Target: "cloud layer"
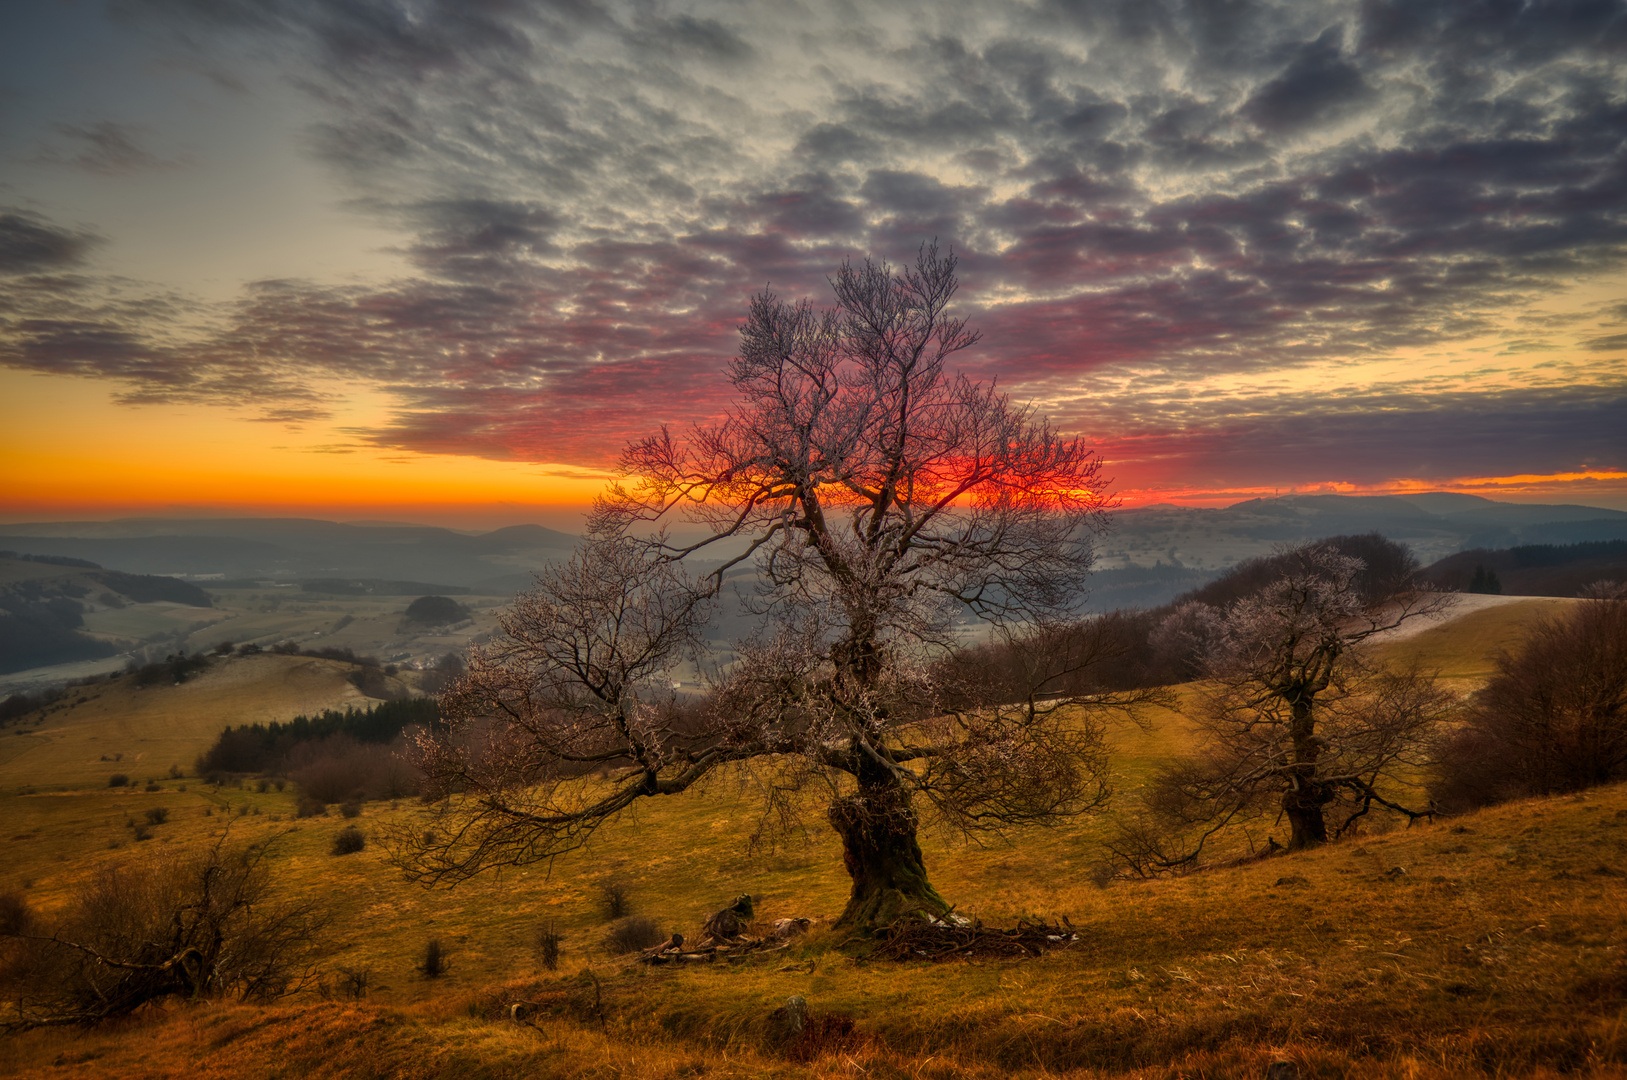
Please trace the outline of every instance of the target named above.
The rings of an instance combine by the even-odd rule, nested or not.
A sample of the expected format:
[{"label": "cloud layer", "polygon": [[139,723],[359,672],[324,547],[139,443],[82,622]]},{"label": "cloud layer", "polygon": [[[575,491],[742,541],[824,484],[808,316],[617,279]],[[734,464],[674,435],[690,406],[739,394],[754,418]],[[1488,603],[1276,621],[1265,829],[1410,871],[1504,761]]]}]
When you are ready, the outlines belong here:
[{"label": "cloud layer", "polygon": [[[761,288],[825,298],[824,276],[846,257],[905,259],[934,236],[961,254],[964,304],[986,336],[971,364],[1088,436],[1142,478],[1199,476],[1223,486],[1253,471],[1289,483],[1566,470],[1621,462],[1627,419],[1627,309],[1552,309],[1567,284],[1622,273],[1627,227],[1627,3],[1169,2],[888,5],[881,14],[804,4],[556,4],[283,0],[121,0],[119,17],[173,50],[254,57],[303,89],[308,149],[341,177],[354,212],[396,230],[414,274],[371,286],[298,279],[259,282],[202,330],[176,331],[188,303],[161,288],[115,290],[93,272],[95,236],[19,211],[0,216],[1,361],[17,368],[108,378],[127,401],[204,400],[252,407],[282,421],[318,421],[337,381],[385,388],[394,412],[353,438],[391,448],[603,466],[631,436],[715,414],[726,402],[720,373],[748,294]],[[115,124],[67,129],[83,167],[115,172],[159,164]],[[1440,358],[1465,341],[1482,350],[1471,365]],[[1422,357],[1403,375],[1373,367],[1406,356]],[[1543,363],[1568,349],[1590,360]]]}]

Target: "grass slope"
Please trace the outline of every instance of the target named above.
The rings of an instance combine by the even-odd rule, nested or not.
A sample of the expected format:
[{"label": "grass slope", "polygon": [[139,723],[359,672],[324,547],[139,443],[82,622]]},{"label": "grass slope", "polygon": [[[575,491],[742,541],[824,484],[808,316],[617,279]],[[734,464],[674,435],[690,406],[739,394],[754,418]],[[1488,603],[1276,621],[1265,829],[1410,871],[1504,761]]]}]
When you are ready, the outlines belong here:
[{"label": "grass slope", "polygon": [[327,708],[365,707],[369,699],[347,681],[352,665],[309,657],[261,654],[213,660],[209,669],[179,685],[138,687],[129,677],[91,684],[0,732],[0,793],[23,788],[106,786],[110,774],[125,773],[134,781],[165,777],[172,764],[190,772],[194,761],[228,725],[285,720]]},{"label": "grass slope", "polygon": [[[280,837],[275,878],[286,893],[320,897],[333,915],[320,967],[331,980],[340,968],[370,971],[368,998],[351,1003],[302,998],[268,1009],[221,1003],[165,1007],[96,1033],[35,1032],[0,1040],[0,1074],[24,1077],[195,1077],[1030,1076],[1091,1075],[1258,1077],[1278,1058],[1296,1062],[1302,1076],[1627,1075],[1627,888],[1627,787],[1517,804],[1419,828],[1374,833],[1305,854],[1151,883],[1092,884],[1099,821],[1022,832],[986,848],[932,836],[924,846],[935,884],[965,912],[997,925],[1028,915],[1070,917],[1082,941],[1036,960],[877,963],[820,924],[806,942],[760,960],[683,970],[641,968],[605,953],[601,890],[612,881],[627,886],[635,912],[694,937],[704,916],[742,891],[757,895],[760,922],[787,915],[833,918],[848,891],[835,839],[813,813],[805,841],[766,854],[750,850],[755,803],[747,776],[651,803],[606,830],[586,852],[439,891],[404,884],[377,845],[383,826],[412,824],[415,807],[370,804],[359,822],[371,839],[360,854],[328,854],[342,818],[292,819],[293,795],[165,780],[157,793],[94,786],[48,795],[0,795],[8,849],[0,889],[19,889],[42,911],[65,903],[76,883],[107,862],[209,843],[229,823],[233,839]],[[1384,648],[1425,652],[1451,674],[1480,669],[1484,644],[1519,630],[1515,604],[1460,619],[1472,632],[1432,639],[1433,630]],[[1173,715],[1145,731],[1129,726],[1114,732],[1123,787],[1184,740]],[[768,1016],[791,994],[805,995],[825,1037],[777,1048]],[[536,930],[551,924],[566,935],[559,972],[541,973],[531,950]],[[415,968],[431,935],[448,947],[450,972],[427,980]],[[545,1018],[521,1028],[504,1018],[511,1000],[543,1001]],[[127,824],[158,805],[171,817],[142,843]]]}]

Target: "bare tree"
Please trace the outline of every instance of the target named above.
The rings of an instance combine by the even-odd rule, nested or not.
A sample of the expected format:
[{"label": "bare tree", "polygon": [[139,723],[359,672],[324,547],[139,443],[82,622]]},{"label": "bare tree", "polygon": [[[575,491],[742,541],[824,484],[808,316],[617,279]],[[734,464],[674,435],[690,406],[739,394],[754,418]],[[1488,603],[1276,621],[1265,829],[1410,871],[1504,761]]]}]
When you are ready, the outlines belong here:
[{"label": "bare tree", "polygon": [[1519,797],[1579,790],[1627,778],[1627,586],[1602,582],[1591,587],[1580,604],[1563,616],[1541,620],[1520,650],[1497,657],[1497,673],[1475,697],[1463,724],[1451,732],[1436,746],[1430,791],[1447,809],[1465,809]]},{"label": "bare tree", "polygon": [[[1223,613],[1204,665],[1211,680],[1196,719],[1206,744],[1194,755],[1166,768],[1147,792],[1149,819],[1127,829],[1114,846],[1119,855],[1145,872],[1192,864],[1213,836],[1273,808],[1289,821],[1289,850],[1318,846],[1329,838],[1327,811],[1342,808],[1341,833],[1376,806],[1416,819],[1432,811],[1404,806],[1389,788],[1404,769],[1422,766],[1424,738],[1454,699],[1421,671],[1379,668],[1359,647],[1364,641],[1411,618],[1439,609],[1441,597],[1409,588],[1403,579],[1384,591],[1366,587],[1365,563],[1324,542],[1286,551],[1275,560],[1276,578]],[[1210,634],[1212,624],[1184,608],[1172,616],[1171,638],[1200,622]]]},{"label": "bare tree", "polygon": [[[424,880],[457,879],[487,866],[546,858],[581,843],[599,824],[640,798],[684,791],[724,763],[753,763],[770,829],[791,825],[812,792],[822,792],[854,886],[841,924],[878,925],[913,912],[935,917],[950,909],[929,883],[917,838],[919,804],[964,830],[1043,822],[1096,805],[1106,796],[1099,725],[1064,709],[1071,699],[1045,680],[1002,702],[953,683],[936,661],[952,652],[968,617],[1016,632],[1062,619],[1080,600],[1107,502],[1094,453],[986,385],[949,372],[947,361],[979,337],[946,311],[956,288],[954,257],[925,246],[913,270],[844,263],[832,282],[838,304],[829,312],[764,293],[753,299],[729,375],[740,401],[724,420],[679,439],[666,429],[626,451],[626,479],[599,502],[586,547],[505,617],[503,642],[473,658],[468,678],[443,701],[448,736],[422,743],[420,759],[439,791],[465,793],[441,805],[455,827],[437,829],[433,844],[398,837],[401,864]],[[755,571],[754,609],[766,619],[702,708],[679,706],[664,686],[728,577]],[[587,768],[609,768],[603,780],[572,780]],[[678,567],[705,562],[697,577]]]},{"label": "bare tree", "polygon": [[326,919],[313,903],[275,900],[265,862],[267,844],[228,847],[224,836],[206,851],[194,856],[164,856],[105,868],[79,887],[65,910],[50,921],[13,915],[0,930],[0,983],[8,1008],[0,1025],[11,1028],[98,1023],[167,997],[191,999],[230,994],[244,1000],[266,1000],[292,993],[312,981],[311,950]]}]

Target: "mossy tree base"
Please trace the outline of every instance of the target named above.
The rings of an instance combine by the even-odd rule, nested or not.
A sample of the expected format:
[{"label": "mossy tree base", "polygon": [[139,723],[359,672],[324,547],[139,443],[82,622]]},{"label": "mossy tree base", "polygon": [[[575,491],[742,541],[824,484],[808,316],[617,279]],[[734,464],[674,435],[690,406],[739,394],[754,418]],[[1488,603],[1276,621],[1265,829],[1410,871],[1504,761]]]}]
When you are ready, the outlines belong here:
[{"label": "mossy tree base", "polygon": [[871,930],[909,916],[928,918],[946,915],[951,907],[930,884],[917,838],[918,823],[905,794],[895,788],[874,788],[837,800],[830,809],[830,822],[843,841],[844,864],[853,882],[850,900],[835,926]]}]

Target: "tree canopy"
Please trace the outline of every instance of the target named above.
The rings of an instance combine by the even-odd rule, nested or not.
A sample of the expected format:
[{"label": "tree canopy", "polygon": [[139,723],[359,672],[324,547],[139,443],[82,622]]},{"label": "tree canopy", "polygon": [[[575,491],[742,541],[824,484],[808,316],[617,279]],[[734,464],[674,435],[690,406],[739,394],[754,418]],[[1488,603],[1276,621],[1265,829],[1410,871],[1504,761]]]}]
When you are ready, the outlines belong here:
[{"label": "tree canopy", "polygon": [[[422,741],[419,757],[455,826],[398,846],[401,863],[424,880],[455,879],[491,866],[545,858],[571,848],[639,798],[679,793],[728,762],[757,770],[767,832],[789,826],[820,791],[854,885],[842,923],[876,925],[907,914],[942,916],[950,907],[929,884],[917,839],[919,808],[968,831],[1042,822],[1098,805],[1107,793],[1099,723],[1063,708],[1073,700],[1053,692],[1056,672],[1040,671],[1016,697],[956,683],[941,662],[978,622],[1004,634],[1026,634],[1068,617],[1081,601],[1108,501],[1095,453],[995,389],[949,370],[948,360],[979,337],[947,309],[956,289],[955,258],[927,245],[913,268],[844,264],[831,281],[837,303],[828,311],[763,293],[752,299],[729,376],[738,398],[726,417],[681,437],[666,429],[627,448],[623,480],[599,500],[586,545],[502,617],[502,638],[471,656],[469,675],[442,701],[447,734]],[[680,702],[669,688],[727,582],[743,575],[751,582],[747,603],[765,620],[702,702]]]},{"label": "tree canopy", "polygon": [[1374,573],[1382,567],[1416,568],[1400,546],[1385,540],[1373,564],[1340,551],[1342,538],[1291,548],[1272,559],[1263,583],[1222,610],[1195,604],[1178,607],[1160,630],[1164,642],[1194,643],[1207,681],[1196,713],[1203,744],[1193,755],[1164,769],[1147,793],[1147,817],[1125,829],[1114,849],[1137,870],[1151,872],[1192,864],[1212,837],[1271,808],[1289,823],[1289,850],[1316,846],[1329,839],[1328,812],[1342,809],[1333,831],[1342,832],[1377,806],[1415,819],[1430,810],[1403,805],[1394,789],[1403,767],[1421,768],[1428,734],[1453,699],[1423,672],[1380,666],[1359,647],[1369,639],[1439,607],[1441,598],[1415,586],[1409,574]]}]

